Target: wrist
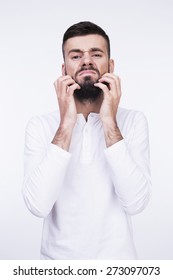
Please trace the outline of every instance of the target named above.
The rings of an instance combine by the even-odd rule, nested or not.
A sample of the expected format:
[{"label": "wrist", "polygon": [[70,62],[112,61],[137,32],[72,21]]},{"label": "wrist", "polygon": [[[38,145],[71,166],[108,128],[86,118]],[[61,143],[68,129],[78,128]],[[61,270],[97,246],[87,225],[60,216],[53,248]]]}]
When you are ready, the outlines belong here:
[{"label": "wrist", "polygon": [[122,140],[123,138],[123,137],[119,128],[115,119],[108,118],[103,120],[102,121],[104,132],[105,138],[107,147],[109,147],[114,144]]},{"label": "wrist", "polygon": [[58,130],[63,131],[68,131],[66,132],[73,130],[74,127],[76,123],[76,120],[71,120],[73,119],[69,120],[64,120],[60,121],[60,122]]},{"label": "wrist", "polygon": [[70,122],[70,124],[65,123],[61,123],[52,141],[52,144],[54,144],[67,151],[69,150],[72,134],[74,126],[74,123],[73,126]]}]

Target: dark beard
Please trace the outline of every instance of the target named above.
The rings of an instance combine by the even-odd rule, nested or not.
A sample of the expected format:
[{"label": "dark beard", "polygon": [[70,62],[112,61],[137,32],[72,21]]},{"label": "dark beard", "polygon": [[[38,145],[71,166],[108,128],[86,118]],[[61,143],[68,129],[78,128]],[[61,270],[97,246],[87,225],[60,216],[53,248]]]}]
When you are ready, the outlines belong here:
[{"label": "dark beard", "polygon": [[90,76],[86,76],[83,83],[81,84],[77,83],[80,85],[80,89],[76,89],[74,92],[74,95],[77,100],[81,102],[88,101],[91,103],[95,101],[99,98],[102,93],[102,91],[99,87],[95,87],[94,84],[95,82],[92,81]]}]

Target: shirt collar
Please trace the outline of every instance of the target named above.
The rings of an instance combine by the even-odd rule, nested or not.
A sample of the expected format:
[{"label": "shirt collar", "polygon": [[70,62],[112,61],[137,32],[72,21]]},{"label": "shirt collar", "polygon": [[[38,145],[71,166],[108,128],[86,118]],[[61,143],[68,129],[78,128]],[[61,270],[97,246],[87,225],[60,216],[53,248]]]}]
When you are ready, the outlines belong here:
[{"label": "shirt collar", "polygon": [[90,124],[88,123],[92,124],[96,123],[99,119],[100,121],[100,117],[99,113],[97,113],[91,112],[88,116],[87,122],[85,119],[82,113],[77,114],[77,123],[81,125],[81,124],[85,125],[86,123]]}]

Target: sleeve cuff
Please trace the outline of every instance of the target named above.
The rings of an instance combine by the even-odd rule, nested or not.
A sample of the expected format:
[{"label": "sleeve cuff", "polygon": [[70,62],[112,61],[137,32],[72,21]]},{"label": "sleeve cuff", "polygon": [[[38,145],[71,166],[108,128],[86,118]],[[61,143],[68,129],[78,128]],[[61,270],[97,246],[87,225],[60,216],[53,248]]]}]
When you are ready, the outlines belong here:
[{"label": "sleeve cuff", "polygon": [[49,147],[49,151],[52,156],[56,161],[57,158],[59,162],[60,157],[63,160],[69,160],[71,156],[71,155],[72,154],[67,151],[61,148],[56,145],[51,143]]},{"label": "sleeve cuff", "polygon": [[115,153],[120,153],[122,150],[123,149],[126,147],[126,144],[124,139],[121,140],[109,147],[104,150],[105,155],[109,157],[114,157]]}]

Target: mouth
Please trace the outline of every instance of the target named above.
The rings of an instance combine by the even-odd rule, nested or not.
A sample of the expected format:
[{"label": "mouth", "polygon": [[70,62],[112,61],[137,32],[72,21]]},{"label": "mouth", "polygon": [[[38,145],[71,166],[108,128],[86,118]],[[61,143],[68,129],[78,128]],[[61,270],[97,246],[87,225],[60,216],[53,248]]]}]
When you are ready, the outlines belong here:
[{"label": "mouth", "polygon": [[97,73],[93,70],[82,70],[79,74],[79,76],[86,76],[90,75],[94,75]]}]

